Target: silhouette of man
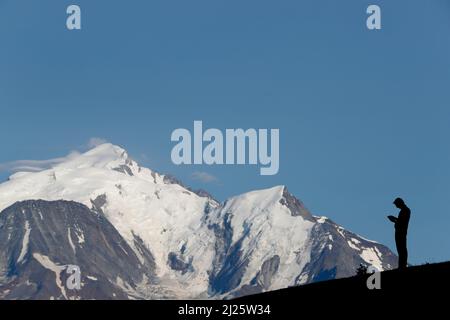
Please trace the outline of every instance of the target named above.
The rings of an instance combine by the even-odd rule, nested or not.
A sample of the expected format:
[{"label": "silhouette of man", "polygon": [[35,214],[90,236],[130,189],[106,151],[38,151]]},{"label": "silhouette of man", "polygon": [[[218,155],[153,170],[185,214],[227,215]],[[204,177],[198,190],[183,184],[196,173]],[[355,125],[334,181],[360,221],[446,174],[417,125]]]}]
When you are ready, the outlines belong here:
[{"label": "silhouette of man", "polygon": [[395,239],[398,255],[398,268],[403,269],[407,267],[408,252],[407,249],[407,233],[410,217],[411,211],[406,205],[402,198],[396,198],[393,203],[396,207],[400,209],[398,217],[393,216],[391,215],[387,218],[394,223],[395,227]]}]

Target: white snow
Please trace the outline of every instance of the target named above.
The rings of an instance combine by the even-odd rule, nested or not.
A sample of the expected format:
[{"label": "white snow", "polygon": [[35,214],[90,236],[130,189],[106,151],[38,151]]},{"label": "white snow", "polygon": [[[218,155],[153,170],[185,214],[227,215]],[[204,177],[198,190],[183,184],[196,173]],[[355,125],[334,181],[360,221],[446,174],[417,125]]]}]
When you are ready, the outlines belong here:
[{"label": "white snow", "polygon": [[349,238],[351,239],[347,241],[347,243],[352,249],[360,251],[361,249],[357,246],[360,244],[360,240],[359,242],[358,240],[354,238]]},{"label": "white snow", "polygon": [[377,247],[374,247],[374,249],[376,253],[379,258],[382,258],[382,254]]},{"label": "white snow", "polygon": [[327,217],[321,216],[315,216],[316,220],[317,223],[321,223],[321,224],[325,223],[328,219]]},{"label": "white snow", "polygon": [[76,249],[75,246],[72,241],[71,235],[71,231],[70,226],[67,231],[67,235],[69,243],[72,248],[74,252],[75,253],[76,253]]},{"label": "white snow", "polygon": [[376,244],[379,244],[379,242],[372,240],[366,238],[361,236],[361,235],[358,234],[357,236],[362,239],[369,242]]},{"label": "white snow", "polygon": [[381,260],[377,253],[378,249],[377,251],[372,247],[368,248],[364,248],[362,249],[361,258],[369,264],[375,267],[380,271],[383,271],[383,268]]},{"label": "white snow", "polygon": [[55,281],[56,285],[60,290],[64,298],[68,299],[65,288],[62,282],[60,275],[63,270],[65,270],[66,266],[60,266],[56,264],[52,261],[47,256],[39,254],[40,253],[34,253],[33,256],[43,267],[55,273]]},{"label": "white snow", "polygon": [[80,244],[80,245],[86,242],[85,241],[85,240],[83,231],[79,229],[78,228],[75,232],[76,237],[77,235],[78,244]]},{"label": "white snow", "polygon": [[25,231],[24,238],[23,238],[21,251],[19,256],[17,262],[18,263],[22,262],[26,255],[28,251],[29,242],[29,238],[31,230],[30,226],[28,221],[26,219],[25,224]]},{"label": "white snow", "polygon": [[344,233],[344,228],[343,228],[339,226],[336,228],[336,229],[340,235],[344,238],[346,238],[345,234]]},{"label": "white snow", "polygon": [[226,204],[220,211],[216,219],[222,218],[227,214],[231,214],[231,226],[233,230],[232,246],[245,235],[245,239],[242,243],[243,256],[249,258],[249,263],[241,282],[243,284],[250,282],[265,261],[277,254],[280,258],[280,265],[277,273],[272,281],[271,290],[289,286],[294,284],[295,279],[309,260],[310,250],[307,239],[309,238],[311,229],[314,223],[303,219],[301,216],[292,216],[288,208],[279,202],[283,195],[284,185],[268,189],[254,191],[228,199]]}]

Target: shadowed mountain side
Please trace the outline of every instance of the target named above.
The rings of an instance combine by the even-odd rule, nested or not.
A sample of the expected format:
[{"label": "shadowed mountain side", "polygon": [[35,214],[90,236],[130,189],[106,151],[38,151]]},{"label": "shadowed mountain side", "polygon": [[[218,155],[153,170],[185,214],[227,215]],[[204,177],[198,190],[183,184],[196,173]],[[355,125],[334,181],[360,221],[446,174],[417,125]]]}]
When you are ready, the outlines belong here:
[{"label": "shadowed mountain side", "polygon": [[[138,294],[140,284],[150,282],[153,278],[154,263],[151,254],[140,245],[140,238],[135,238],[135,249],[129,246],[106,218],[81,204],[69,201],[56,201],[31,200],[16,203],[0,213],[0,299],[128,299]],[[68,278],[66,270],[71,264],[81,268],[81,288],[77,290],[69,290],[66,285]]]}]

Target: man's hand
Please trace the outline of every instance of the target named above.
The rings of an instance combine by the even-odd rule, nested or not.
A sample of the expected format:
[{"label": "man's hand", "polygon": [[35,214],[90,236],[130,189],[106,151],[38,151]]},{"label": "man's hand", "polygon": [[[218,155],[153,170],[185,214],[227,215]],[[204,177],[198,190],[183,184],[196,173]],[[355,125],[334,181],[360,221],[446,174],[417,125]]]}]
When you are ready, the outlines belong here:
[{"label": "man's hand", "polygon": [[391,222],[396,223],[398,219],[398,218],[392,215],[391,215],[387,216],[387,217]]}]

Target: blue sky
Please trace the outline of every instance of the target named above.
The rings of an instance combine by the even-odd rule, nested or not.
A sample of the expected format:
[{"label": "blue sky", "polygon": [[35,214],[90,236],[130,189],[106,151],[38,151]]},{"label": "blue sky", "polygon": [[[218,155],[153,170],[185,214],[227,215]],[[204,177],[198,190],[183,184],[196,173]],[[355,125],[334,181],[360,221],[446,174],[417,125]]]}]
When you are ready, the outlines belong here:
[{"label": "blue sky", "polygon": [[[384,216],[397,212],[391,204],[395,197],[402,196],[413,210],[410,231],[410,259],[412,263],[450,260],[450,206],[448,202],[450,187],[449,151],[450,121],[450,4],[447,0],[371,1],[357,0],[335,1],[198,0],[182,1],[48,1],[0,0],[0,147],[0,163],[23,159],[47,159],[62,156],[73,150],[85,150],[89,138],[98,137],[122,146],[142,164],[163,173],[172,173],[191,186],[208,190],[220,200],[249,190],[284,184],[317,215],[326,215],[352,231],[394,247],[392,226]],[[174,166],[170,159],[170,133],[177,128],[192,128],[193,120],[202,120],[205,127],[228,128],[280,128],[280,172],[274,176],[260,176],[258,166]],[[65,26],[66,7],[74,2],[82,8],[82,31],[68,31]],[[382,31],[368,31],[365,25],[366,9],[369,4],[379,4],[382,10]],[[201,181],[205,174],[214,176],[217,180]],[[9,172],[2,171],[0,178],[5,179]]]}]

